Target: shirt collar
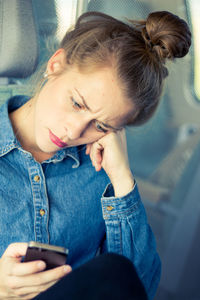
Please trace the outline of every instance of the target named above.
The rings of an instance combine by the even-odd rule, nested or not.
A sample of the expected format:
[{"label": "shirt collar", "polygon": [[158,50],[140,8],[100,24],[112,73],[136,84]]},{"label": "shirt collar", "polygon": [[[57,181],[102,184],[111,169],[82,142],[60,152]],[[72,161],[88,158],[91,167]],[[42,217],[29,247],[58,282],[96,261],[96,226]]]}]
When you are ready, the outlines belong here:
[{"label": "shirt collar", "polygon": [[24,103],[19,103],[21,102],[21,98],[26,98],[24,97],[15,96],[7,100],[0,108],[0,116],[1,120],[0,127],[0,156],[2,156],[9,152],[13,149],[18,147],[20,145],[19,144],[14,134],[13,130],[8,114],[12,111],[16,109]]},{"label": "shirt collar", "polygon": [[[9,118],[9,113],[15,110],[24,104],[29,100],[29,97],[19,95],[21,96],[15,96],[7,100],[0,108],[0,116],[1,120],[0,127],[0,157],[6,154],[15,148],[21,148],[20,144],[15,135],[13,131],[12,125]],[[84,145],[76,147],[72,147],[60,150],[51,158],[45,161],[47,163],[53,162],[55,163],[61,161],[67,156],[71,157],[75,162],[75,164],[71,167],[76,168],[80,165],[80,158],[79,154]]]},{"label": "shirt collar", "polygon": [[79,154],[83,146],[78,146],[80,147],[72,147],[63,149],[58,151],[54,156],[49,159],[45,161],[42,162],[45,163],[52,163],[50,162],[56,163],[61,161],[67,156],[72,158],[75,162],[72,166],[72,168],[76,168],[79,167],[80,163],[80,158]]}]

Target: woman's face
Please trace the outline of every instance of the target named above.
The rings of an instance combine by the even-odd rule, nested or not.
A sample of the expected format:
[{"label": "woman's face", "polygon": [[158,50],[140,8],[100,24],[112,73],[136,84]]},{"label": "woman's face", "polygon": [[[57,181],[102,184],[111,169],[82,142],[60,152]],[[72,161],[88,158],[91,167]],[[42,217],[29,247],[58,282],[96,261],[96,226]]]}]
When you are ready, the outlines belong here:
[{"label": "woman's face", "polygon": [[45,153],[52,153],[57,151],[62,148],[91,143],[98,140],[109,132],[115,130],[120,129],[124,124],[127,117],[133,109],[133,105],[124,97],[114,74],[111,68],[105,68],[88,74],[80,73],[76,67],[69,67],[65,72],[58,76],[49,78],[36,100],[35,107],[35,115],[34,119],[35,133],[35,140],[38,148]]}]

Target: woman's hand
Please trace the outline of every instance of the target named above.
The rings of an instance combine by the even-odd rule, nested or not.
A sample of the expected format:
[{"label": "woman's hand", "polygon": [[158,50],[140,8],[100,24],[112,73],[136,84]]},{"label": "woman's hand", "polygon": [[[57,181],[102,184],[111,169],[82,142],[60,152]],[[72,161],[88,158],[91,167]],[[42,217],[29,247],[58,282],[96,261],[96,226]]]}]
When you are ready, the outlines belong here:
[{"label": "woman's hand", "polygon": [[86,150],[86,154],[89,154],[93,165],[95,167],[96,171],[100,171],[102,166],[110,179],[114,188],[115,194],[116,197],[120,197],[125,195],[133,189],[134,183],[134,179],[130,170],[128,159],[126,137],[124,128],[123,130],[109,133],[100,139],[96,142],[92,144],[88,144]]},{"label": "woman's hand", "polygon": [[31,299],[35,297],[40,293],[44,291],[56,283],[60,279],[71,271],[71,267],[66,265],[47,271],[43,271],[46,267],[44,261],[37,261],[22,263],[21,258],[25,255],[27,247],[27,243],[15,243],[9,245],[0,260],[0,299],[4,300],[9,299]]}]

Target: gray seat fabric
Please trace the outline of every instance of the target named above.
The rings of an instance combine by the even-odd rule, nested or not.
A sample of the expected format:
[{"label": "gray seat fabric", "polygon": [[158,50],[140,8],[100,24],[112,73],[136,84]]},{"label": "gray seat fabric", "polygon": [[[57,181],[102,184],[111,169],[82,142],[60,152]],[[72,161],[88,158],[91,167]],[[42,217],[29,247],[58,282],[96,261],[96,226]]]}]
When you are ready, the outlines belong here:
[{"label": "gray seat fabric", "polygon": [[128,0],[124,1],[120,0],[90,0],[88,6],[88,11],[98,11],[109,14],[114,17],[126,22],[126,18],[135,19],[145,19],[149,13],[150,11],[150,6],[146,3],[143,2],[139,0]]},{"label": "gray seat fabric", "polygon": [[0,0],[0,40],[1,44],[0,51],[0,77],[6,77],[25,78],[32,74],[37,67],[38,57],[37,35],[34,20],[32,8],[32,0]]}]

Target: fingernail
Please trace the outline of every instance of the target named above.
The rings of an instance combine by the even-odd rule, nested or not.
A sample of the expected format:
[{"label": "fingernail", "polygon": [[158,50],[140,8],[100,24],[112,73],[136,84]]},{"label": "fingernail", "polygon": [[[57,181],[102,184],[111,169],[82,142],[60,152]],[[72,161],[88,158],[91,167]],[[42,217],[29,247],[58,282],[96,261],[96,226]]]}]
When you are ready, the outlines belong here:
[{"label": "fingernail", "polygon": [[68,265],[64,266],[63,269],[64,273],[68,273],[72,271],[72,268]]},{"label": "fingernail", "polygon": [[37,265],[39,269],[44,269],[46,266],[45,262],[42,261],[37,264]]}]

